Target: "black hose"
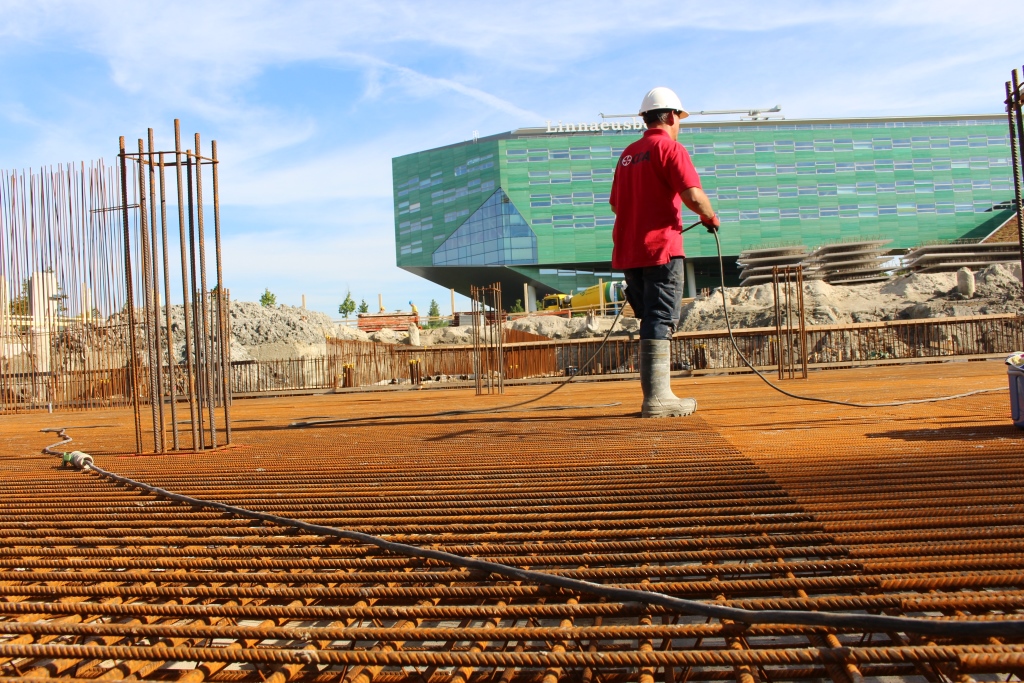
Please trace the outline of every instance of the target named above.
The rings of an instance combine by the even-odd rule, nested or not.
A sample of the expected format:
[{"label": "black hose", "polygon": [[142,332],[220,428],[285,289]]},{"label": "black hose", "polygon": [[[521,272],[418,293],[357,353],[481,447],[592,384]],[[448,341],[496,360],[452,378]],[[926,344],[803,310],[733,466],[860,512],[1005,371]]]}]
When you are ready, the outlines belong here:
[{"label": "black hose", "polygon": [[1005,387],[976,390],[959,394],[928,398],[876,403],[863,403],[851,402],[815,397],[810,397],[792,393],[776,385],[755,368],[742,352],[734,336],[729,317],[727,300],[725,290],[724,266],[720,241],[716,229],[711,231],[715,239],[720,270],[721,294],[724,316],[727,327],[729,338],[735,351],[746,366],[770,387],[776,391],[791,398],[799,400],[860,408],[868,408],[891,407],[914,404],[937,402],[958,399],[978,394],[1004,391]]}]

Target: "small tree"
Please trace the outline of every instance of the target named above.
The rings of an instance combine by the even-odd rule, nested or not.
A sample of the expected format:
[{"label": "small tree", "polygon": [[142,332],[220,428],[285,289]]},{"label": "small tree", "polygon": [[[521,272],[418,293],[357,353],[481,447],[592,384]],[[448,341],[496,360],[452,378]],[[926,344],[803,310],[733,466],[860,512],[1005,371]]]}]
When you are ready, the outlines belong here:
[{"label": "small tree", "polygon": [[261,296],[259,302],[263,307],[271,307],[276,306],[276,296],[267,287],[264,292]]},{"label": "small tree", "polygon": [[357,313],[369,313],[369,307],[364,298],[360,303],[357,309]]},{"label": "small tree", "polygon": [[356,309],[356,305],[351,296],[351,292],[348,291],[344,300],[339,306],[339,312],[346,320]]},{"label": "small tree", "polygon": [[428,318],[427,327],[432,328],[443,326],[444,323],[440,320],[441,314],[439,305],[436,300],[432,299],[428,311]]},{"label": "small tree", "polygon": [[509,312],[512,313],[520,313],[524,312],[524,310],[521,299],[516,299],[512,306],[510,307]]},{"label": "small tree", "polygon": [[22,284],[20,295],[12,298],[9,303],[9,311],[11,315],[18,316],[28,316],[30,311],[29,302],[29,278],[26,278]]}]

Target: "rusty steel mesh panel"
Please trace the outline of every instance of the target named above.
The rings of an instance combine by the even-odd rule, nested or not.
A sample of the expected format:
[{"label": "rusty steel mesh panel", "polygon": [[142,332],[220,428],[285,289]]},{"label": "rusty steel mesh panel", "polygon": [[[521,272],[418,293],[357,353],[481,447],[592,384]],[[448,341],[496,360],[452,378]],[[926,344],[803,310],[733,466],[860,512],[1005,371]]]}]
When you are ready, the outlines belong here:
[{"label": "rusty steel mesh panel", "polygon": [[[638,420],[639,387],[632,381],[566,387],[558,403],[625,402],[598,410],[390,420],[297,430],[284,427],[309,416],[388,416],[505,403],[543,390],[521,386],[511,396],[475,397],[469,391],[243,400],[235,405],[237,446],[202,455],[132,456],[131,413],[111,410],[69,432],[106,469],[174,492],[589,581],[756,609],[780,608],[944,618],[1020,618],[1024,599],[1024,505],[1020,434],[1006,419],[1005,395],[987,394],[959,402],[864,411],[825,405],[795,406],[746,376],[677,381],[676,390],[697,396],[702,412],[679,420]],[[57,459],[30,454],[53,437],[34,430],[60,422],[60,416],[22,415],[0,424],[4,472],[0,487],[0,676],[203,681],[322,680],[371,681],[768,681],[829,679],[846,683],[873,677],[936,681],[1002,680],[1020,670],[1024,651],[1018,639],[923,637],[908,633],[724,623],[481,574],[182,505],[58,466]],[[805,392],[865,401],[887,391],[902,399],[985,387],[1006,379],[1000,363],[964,364],[813,372]]]}]

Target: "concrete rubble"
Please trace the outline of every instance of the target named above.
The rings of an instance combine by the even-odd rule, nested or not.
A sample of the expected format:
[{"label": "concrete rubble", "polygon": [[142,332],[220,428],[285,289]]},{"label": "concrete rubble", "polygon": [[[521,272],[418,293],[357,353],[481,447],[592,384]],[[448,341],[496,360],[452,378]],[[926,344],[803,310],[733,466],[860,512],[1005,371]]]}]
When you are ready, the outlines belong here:
[{"label": "concrete rubble", "polygon": [[[913,273],[892,278],[884,282],[852,286],[834,286],[822,281],[805,281],[805,307],[808,325],[821,325],[1024,312],[1021,301],[1020,266],[1016,264],[996,264],[974,273],[975,289],[973,296],[967,296],[958,289],[958,276],[956,272],[929,274]],[[747,287],[727,288],[726,293],[733,328],[774,327],[774,302],[771,283]],[[683,308],[680,327],[681,331],[725,329],[720,290],[716,288],[709,296],[699,297]]]}]

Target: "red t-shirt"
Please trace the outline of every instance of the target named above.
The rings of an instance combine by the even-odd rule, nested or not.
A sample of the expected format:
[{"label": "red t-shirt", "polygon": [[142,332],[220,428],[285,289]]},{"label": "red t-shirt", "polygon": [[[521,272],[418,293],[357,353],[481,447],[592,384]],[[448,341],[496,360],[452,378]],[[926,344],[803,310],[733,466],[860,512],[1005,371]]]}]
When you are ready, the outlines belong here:
[{"label": "red t-shirt", "polygon": [[666,130],[655,128],[646,130],[641,139],[628,146],[618,160],[610,196],[610,204],[615,208],[616,216],[613,232],[612,268],[625,269],[666,264],[671,258],[684,255],[682,238],[681,193],[690,188],[701,187],[699,177],[684,146],[672,139]]}]

